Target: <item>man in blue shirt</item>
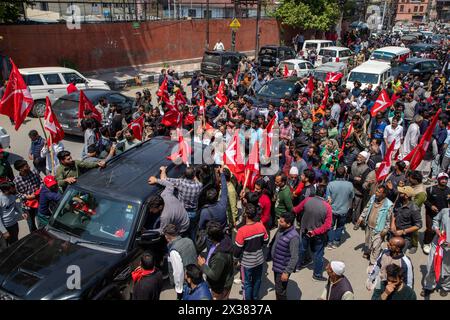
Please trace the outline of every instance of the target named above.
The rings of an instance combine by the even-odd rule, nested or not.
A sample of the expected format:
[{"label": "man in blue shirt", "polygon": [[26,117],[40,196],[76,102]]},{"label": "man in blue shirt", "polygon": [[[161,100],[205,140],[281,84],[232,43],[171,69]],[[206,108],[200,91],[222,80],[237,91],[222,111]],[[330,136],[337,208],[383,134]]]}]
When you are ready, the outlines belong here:
[{"label": "man in blue shirt", "polygon": [[28,135],[31,140],[31,145],[29,151],[29,160],[32,160],[35,170],[39,172],[46,173],[46,161],[45,157],[41,157],[41,151],[45,144],[45,140],[40,136],[36,130],[31,130]]}]

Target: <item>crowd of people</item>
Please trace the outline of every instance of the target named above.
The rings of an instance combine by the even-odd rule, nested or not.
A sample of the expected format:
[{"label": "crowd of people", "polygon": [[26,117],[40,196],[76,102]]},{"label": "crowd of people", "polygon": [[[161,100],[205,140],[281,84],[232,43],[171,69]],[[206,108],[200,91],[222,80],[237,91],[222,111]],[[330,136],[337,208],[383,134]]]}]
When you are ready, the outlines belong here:
[{"label": "crowd of people", "polygon": [[[79,125],[85,134],[82,155],[72,155],[61,142],[50,146],[35,130],[29,132],[30,141],[29,159],[8,163],[8,152],[0,149],[0,250],[18,241],[18,220],[27,219],[30,232],[45,226],[62,192],[84,172],[92,168],[105,167],[112,157],[156,136],[169,136],[174,128],[180,125],[192,134],[196,121],[209,135],[200,142],[216,145],[215,164],[217,177],[215,185],[206,190],[206,203],[199,207],[199,197],[205,187],[200,179],[201,165],[188,165],[183,178],[175,179],[166,177],[166,168],[162,167],[159,177],[149,177],[149,184],[159,184],[165,188],[164,192],[149,199],[149,213],[159,217],[158,228],[168,244],[165,250],[169,262],[168,275],[179,300],[228,300],[233,285],[242,285],[242,297],[247,300],[258,300],[266,262],[271,261],[277,299],[288,299],[287,288],[291,274],[313,264],[313,280],[323,282],[324,292],[318,299],[328,300],[357,299],[351,285],[351,276],[344,276],[346,259],[344,251],[341,260],[324,264],[325,250],[339,250],[347,224],[353,223],[355,231],[363,227],[365,234],[362,258],[367,260],[367,289],[373,291],[372,300],[416,299],[413,266],[408,256],[416,253],[420,245],[420,229],[425,225],[422,250],[429,258],[421,296],[427,297],[437,288],[444,297],[450,290],[450,190],[447,185],[450,160],[449,94],[447,78],[438,70],[426,84],[417,77],[399,75],[384,88],[369,86],[363,90],[357,81],[354,88],[347,88],[341,83],[324,83],[313,79],[314,91],[308,92],[310,78],[298,79],[295,88],[298,98],[262,106],[255,101],[255,93],[267,82],[283,77],[282,70],[260,71],[254,61],[242,59],[236,75],[230,73],[218,81],[209,81],[202,75],[194,75],[189,84],[193,93],[189,99],[182,83],[171,69],[161,71],[159,86],[167,85],[167,96],[177,98],[176,109],[157,92],[157,104],[148,90],[136,94],[134,112],[128,113],[119,106],[100,99],[94,110],[85,110]],[[279,145],[273,147],[271,156],[279,165],[278,174],[265,176],[261,174],[253,183],[243,183],[223,163],[223,151],[237,133],[245,160],[257,144],[264,151],[265,131],[271,122],[278,128]],[[141,258],[141,266],[132,273],[134,299],[159,299],[163,284],[163,273],[158,257],[147,251]],[[404,158],[416,147],[439,109],[439,120],[420,166],[414,170]],[[390,97],[398,96],[392,106],[372,117],[370,112],[383,88]],[[384,181],[377,181],[376,173],[393,143],[392,167]],[[448,61],[450,52],[446,46],[433,52],[443,62]],[[362,53],[368,52],[380,42],[369,41],[360,48]],[[139,134],[130,125],[143,118],[144,128]],[[442,250],[442,268],[436,268],[435,252]],[[220,89],[228,103],[220,104],[216,99]],[[181,116],[174,120],[167,117],[173,111]]]}]

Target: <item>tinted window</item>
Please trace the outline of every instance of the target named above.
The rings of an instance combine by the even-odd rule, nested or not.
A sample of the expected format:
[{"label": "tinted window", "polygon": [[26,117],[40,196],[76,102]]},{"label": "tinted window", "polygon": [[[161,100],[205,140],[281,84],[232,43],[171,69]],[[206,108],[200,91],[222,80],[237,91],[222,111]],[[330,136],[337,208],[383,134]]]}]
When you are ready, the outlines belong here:
[{"label": "tinted window", "polygon": [[276,49],[268,48],[262,48],[260,51],[259,55],[268,55],[276,57],[277,53],[277,50]]},{"label": "tinted window", "polygon": [[328,42],[326,43],[322,43],[321,46],[322,47],[324,48],[329,47],[333,44]]},{"label": "tinted window", "polygon": [[348,80],[352,82],[358,81],[362,83],[369,83],[376,84],[378,83],[379,75],[377,74],[366,73],[360,72],[351,72],[351,73]]},{"label": "tinted window", "polygon": [[62,84],[61,78],[60,78],[59,74],[44,74],[43,76],[48,85],[51,85]]},{"label": "tinted window", "polygon": [[22,78],[24,78],[24,80],[28,86],[34,86],[43,85],[43,82],[39,74],[34,74],[30,75],[26,75]]},{"label": "tinted window", "polygon": [[307,69],[314,69],[314,66],[310,63],[306,63]]},{"label": "tinted window", "polygon": [[340,57],[347,57],[351,56],[351,52],[349,50],[345,50],[340,52]]},{"label": "tinted window", "polygon": [[336,53],[338,53],[334,50],[325,49],[321,49],[319,53],[319,55],[323,56],[332,57],[336,57]]},{"label": "tinted window", "polygon": [[293,82],[283,81],[272,81],[262,87],[258,93],[258,94],[269,97],[282,97],[291,95],[294,89],[294,84]]},{"label": "tinted window", "polygon": [[205,54],[203,58],[203,62],[213,63],[221,65],[221,59],[220,55],[210,54]]},{"label": "tinted window", "polygon": [[299,66],[300,69],[306,69],[306,63],[300,63]]},{"label": "tinted window", "polygon": [[73,80],[77,83],[84,83],[84,79],[79,76],[78,74],[74,73],[62,73],[64,80],[65,78],[66,83],[71,83]]},{"label": "tinted window", "polygon": [[121,104],[125,104],[127,100],[125,97],[119,94],[112,94],[107,97],[108,102],[113,103]]},{"label": "tinted window", "polygon": [[319,44],[313,43],[306,43],[305,45],[305,49],[308,50],[316,49],[317,51],[318,45]]}]

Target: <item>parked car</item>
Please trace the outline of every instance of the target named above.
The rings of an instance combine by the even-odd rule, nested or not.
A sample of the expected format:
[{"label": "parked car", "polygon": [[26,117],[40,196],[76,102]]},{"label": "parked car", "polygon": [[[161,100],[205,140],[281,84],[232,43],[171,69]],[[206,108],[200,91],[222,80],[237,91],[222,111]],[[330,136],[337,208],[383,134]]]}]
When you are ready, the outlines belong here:
[{"label": "parked car", "polygon": [[343,76],[341,80],[340,79],[339,84],[347,78],[348,70],[348,66],[346,63],[340,62],[329,62],[324,64],[323,64],[315,69],[313,73],[315,79],[319,81],[325,82],[327,74],[330,73],[341,73]]},{"label": "parked car", "polygon": [[278,64],[282,61],[296,58],[296,54],[294,49],[290,47],[284,46],[279,46],[272,45],[268,46],[262,46],[258,54],[257,60],[259,67],[260,71],[267,71],[269,68],[278,66]]},{"label": "parked car", "polygon": [[437,46],[433,44],[425,43],[414,43],[416,44],[411,44],[409,47],[412,53],[422,53],[427,52],[427,53],[431,52],[436,49],[437,49]]},{"label": "parked car", "polygon": [[379,86],[385,86],[393,80],[394,76],[392,72],[392,68],[389,63],[385,62],[373,61],[368,61],[355,68],[350,71],[346,84],[346,88],[351,89],[354,87],[354,82],[359,81],[361,84],[361,89],[365,89],[369,84],[372,84],[374,89]]},{"label": "parked car", "polygon": [[370,56],[370,60],[385,62],[395,65],[399,61],[405,61],[411,54],[411,49],[397,46],[390,46],[388,47],[384,47],[374,50]]},{"label": "parked car", "polygon": [[441,71],[442,67],[437,60],[432,59],[412,58],[406,59],[406,63],[399,65],[399,71],[404,74],[409,74],[415,76],[419,76],[421,81],[428,81],[433,74],[436,70]]},{"label": "parked car", "polygon": [[201,73],[207,78],[212,79],[216,79],[231,72],[234,76],[238,68],[239,63],[242,58],[247,56],[245,54],[237,52],[223,51],[205,51],[202,61],[201,66]]},{"label": "parked car", "polygon": [[92,88],[109,90],[110,88],[106,82],[93,79],[89,79],[85,77],[77,71],[72,69],[60,67],[41,67],[39,68],[23,68],[19,70],[29,88],[34,101],[34,106],[31,112],[32,115],[36,117],[43,117],[45,112],[45,100],[47,95],[53,103],[55,101],[60,97],[67,94],[67,86],[74,80],[78,89],[88,89]]},{"label": "parked car", "polygon": [[315,65],[317,67],[325,63],[330,62],[341,62],[348,63],[348,60],[353,56],[353,52],[349,49],[345,47],[326,47],[328,48],[324,48],[319,51]]},{"label": "parked car", "polygon": [[[82,175],[75,184],[69,186],[51,217],[48,225],[26,236],[0,253],[0,300],[24,299],[29,300],[88,300],[129,298],[128,290],[131,279],[131,273],[139,264],[141,255],[145,251],[159,252],[157,248],[165,247],[165,240],[157,230],[148,230],[152,217],[148,213],[148,199],[161,192],[161,187],[148,185],[147,180],[150,175],[158,175],[160,166],[167,166],[168,177],[179,178],[184,172],[184,165],[176,166],[166,158],[178,144],[166,137],[155,137],[111,159],[105,169],[93,169]],[[68,286],[68,279],[78,267],[79,273],[80,290]],[[200,199],[204,199],[205,190],[203,190]],[[211,187],[211,182],[204,187]]]},{"label": "parked car", "polygon": [[7,132],[3,127],[0,127],[0,147],[1,149],[5,149],[10,147],[10,136]]},{"label": "parked car", "polygon": [[[53,110],[65,133],[73,135],[81,136],[84,134],[78,126],[77,128],[79,101],[79,92],[75,92],[73,93],[64,95],[57,100],[52,106]],[[114,103],[122,107],[123,113],[126,117],[130,117],[133,111],[133,107],[134,99],[115,91],[100,89],[88,89],[83,91],[89,100],[95,105],[97,104],[100,98],[104,97],[109,104]]]},{"label": "parked car", "polygon": [[268,113],[267,108],[270,103],[277,107],[280,106],[282,98],[291,99],[297,99],[300,93],[303,86],[297,82],[298,78],[294,77],[283,79],[275,79],[265,84],[256,94],[257,105],[259,112],[265,115]]},{"label": "parked car", "polygon": [[321,50],[320,49],[329,47],[333,45],[331,40],[305,40],[305,41],[303,44],[303,46],[302,51],[306,54],[307,51],[312,50],[316,50],[316,54],[317,53]]},{"label": "parked car", "polygon": [[290,76],[295,71],[298,77],[302,77],[310,75],[314,70],[314,66],[308,61],[299,59],[291,59],[283,61],[278,65],[278,69],[280,69],[283,73],[286,65]]}]

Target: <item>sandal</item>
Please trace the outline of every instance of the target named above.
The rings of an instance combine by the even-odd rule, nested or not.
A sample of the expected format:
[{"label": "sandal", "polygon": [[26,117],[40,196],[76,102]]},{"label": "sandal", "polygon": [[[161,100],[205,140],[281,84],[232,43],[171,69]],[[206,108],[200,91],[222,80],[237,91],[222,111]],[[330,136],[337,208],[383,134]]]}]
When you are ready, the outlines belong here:
[{"label": "sandal", "polygon": [[422,297],[426,297],[430,295],[432,293],[433,293],[434,290],[422,289],[421,293],[420,291],[420,296]]}]

